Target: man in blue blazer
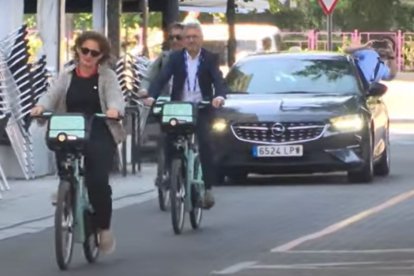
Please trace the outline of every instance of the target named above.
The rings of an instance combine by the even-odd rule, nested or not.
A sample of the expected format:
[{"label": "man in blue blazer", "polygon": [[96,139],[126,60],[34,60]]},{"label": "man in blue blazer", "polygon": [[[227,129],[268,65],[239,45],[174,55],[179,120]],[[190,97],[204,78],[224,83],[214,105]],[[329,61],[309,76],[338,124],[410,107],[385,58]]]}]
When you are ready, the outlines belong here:
[{"label": "man in blue blazer", "polygon": [[[213,108],[219,108],[224,105],[224,101],[227,89],[221,72],[219,68],[218,55],[210,52],[202,48],[203,38],[201,26],[195,23],[190,23],[184,26],[183,34],[185,49],[171,53],[170,58],[168,62],[159,75],[151,84],[148,91],[149,97],[145,100],[145,104],[152,105],[161,92],[164,86],[172,79],[171,101],[188,101],[196,103],[205,100],[211,101]],[[214,162],[211,148],[209,136],[211,124],[211,116],[212,108],[208,108],[204,110],[200,110],[196,132],[198,138],[200,154],[200,158],[206,190],[204,200],[204,207],[209,210],[214,204],[214,198],[211,191],[212,185],[216,184],[217,178],[217,173]]]}]

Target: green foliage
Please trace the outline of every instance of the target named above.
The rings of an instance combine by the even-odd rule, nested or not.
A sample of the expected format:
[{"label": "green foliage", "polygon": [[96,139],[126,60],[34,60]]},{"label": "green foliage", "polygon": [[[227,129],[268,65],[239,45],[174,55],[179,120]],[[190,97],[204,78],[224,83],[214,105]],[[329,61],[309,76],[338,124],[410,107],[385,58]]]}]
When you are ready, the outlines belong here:
[{"label": "green foliage", "polygon": [[[355,29],[362,31],[383,31],[400,29],[407,30],[414,30],[414,24],[412,19],[414,16],[414,5],[406,1],[398,0],[339,0],[333,14],[333,22],[336,30],[351,31]],[[272,19],[270,14],[263,15],[270,24],[270,21],[283,29],[298,31],[310,29],[326,29],[326,18],[317,0],[295,0],[298,8],[292,8],[282,5],[279,0],[269,0],[270,9],[270,13],[274,14]],[[295,1],[291,0],[287,3]]]},{"label": "green foliage", "polygon": [[73,23],[74,29],[83,31],[92,29],[92,14],[90,13],[76,13],[78,14],[73,14]]},{"label": "green foliage", "polygon": [[121,15],[121,27],[124,28],[135,28],[140,25],[142,24],[142,19],[140,14],[136,13],[125,13]]},{"label": "green foliage", "polygon": [[148,24],[150,28],[158,27],[159,28],[162,24],[162,13],[160,12],[151,12],[149,15]]},{"label": "green foliage", "polygon": [[279,0],[269,0],[269,4],[270,12],[275,14],[281,11],[282,7],[282,5]]},{"label": "green foliage", "polygon": [[36,15],[32,14],[25,14],[24,17],[24,22],[30,30],[31,29],[36,27]]},{"label": "green foliage", "polygon": [[403,47],[404,67],[406,71],[414,71],[414,35],[410,36],[406,36],[405,43]]}]

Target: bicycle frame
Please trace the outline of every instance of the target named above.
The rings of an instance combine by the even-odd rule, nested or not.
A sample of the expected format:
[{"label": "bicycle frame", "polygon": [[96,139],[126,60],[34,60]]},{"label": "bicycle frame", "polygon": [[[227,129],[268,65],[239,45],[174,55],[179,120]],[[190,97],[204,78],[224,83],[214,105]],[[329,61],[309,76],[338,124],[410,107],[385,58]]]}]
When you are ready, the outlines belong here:
[{"label": "bicycle frame", "polygon": [[79,154],[71,154],[66,154],[64,162],[62,162],[65,168],[64,176],[61,177],[61,180],[65,180],[69,182],[72,186],[72,194],[75,195],[73,203],[74,225],[74,238],[75,242],[79,243],[83,243],[86,239],[85,227],[84,222],[84,214],[85,210],[93,210],[89,202],[87,191],[86,187],[84,183],[82,168],[83,168],[83,157]]},{"label": "bicycle frame", "polygon": [[186,185],[184,201],[185,210],[188,212],[194,208],[192,201],[191,190],[191,186],[195,184],[197,191],[202,192],[204,183],[202,179],[202,175],[201,168],[196,178],[194,176],[194,162],[198,156],[198,152],[196,152],[196,138],[194,133],[190,135],[179,135],[174,143],[175,144],[175,148],[181,155],[181,159],[183,157],[186,168]]}]

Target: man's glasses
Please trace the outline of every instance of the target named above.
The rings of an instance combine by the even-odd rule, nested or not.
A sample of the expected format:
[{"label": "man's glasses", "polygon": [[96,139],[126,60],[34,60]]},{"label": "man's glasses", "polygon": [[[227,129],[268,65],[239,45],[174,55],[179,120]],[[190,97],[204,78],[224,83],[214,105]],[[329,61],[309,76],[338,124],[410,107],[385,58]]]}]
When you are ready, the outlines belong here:
[{"label": "man's glasses", "polygon": [[199,38],[199,36],[197,35],[188,35],[184,37],[188,40],[195,40]]},{"label": "man's glasses", "polygon": [[171,35],[167,38],[169,38],[169,40],[172,40],[170,41],[175,40],[180,41],[182,38],[182,36],[180,35]]},{"label": "man's glasses", "polygon": [[90,53],[92,57],[98,57],[101,53],[99,51],[91,49],[85,47],[81,47],[80,49],[82,54],[86,56],[87,55]]}]

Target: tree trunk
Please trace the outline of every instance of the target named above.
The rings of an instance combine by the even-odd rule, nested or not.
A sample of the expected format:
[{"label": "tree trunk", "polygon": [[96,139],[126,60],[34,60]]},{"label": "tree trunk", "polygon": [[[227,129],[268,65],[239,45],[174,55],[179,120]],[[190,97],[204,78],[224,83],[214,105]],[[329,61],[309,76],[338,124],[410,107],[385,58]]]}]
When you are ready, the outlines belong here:
[{"label": "tree trunk", "polygon": [[226,10],[227,21],[229,29],[229,37],[227,51],[228,55],[227,57],[228,61],[228,65],[229,67],[233,65],[235,61],[236,49],[235,25],[235,0],[227,0],[227,12]]},{"label": "tree trunk", "polygon": [[122,9],[121,10],[122,4],[121,0],[108,0],[107,19],[108,17],[108,38],[111,43],[111,53],[116,59],[119,58],[121,50],[120,43],[120,17]]},{"label": "tree trunk", "polygon": [[163,50],[167,50],[168,44],[168,26],[172,23],[176,21],[178,21],[179,13],[179,1],[177,0],[164,0],[167,2],[162,13],[163,15],[162,26],[164,35]]},{"label": "tree trunk", "polygon": [[140,9],[142,13],[142,15],[141,13],[143,23],[142,30],[142,38],[143,50],[142,54],[147,57],[149,57],[148,44],[147,42],[148,38],[147,31],[148,33],[148,0],[141,0],[140,3]]}]

